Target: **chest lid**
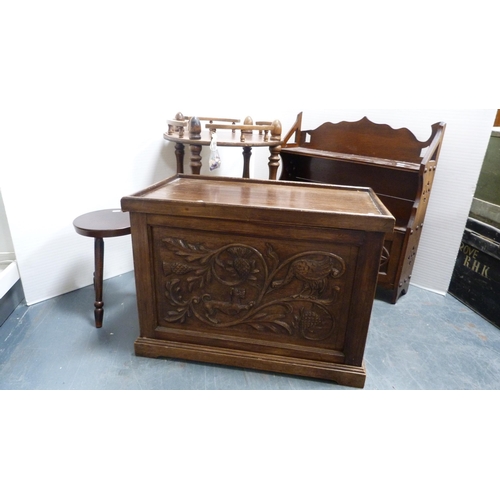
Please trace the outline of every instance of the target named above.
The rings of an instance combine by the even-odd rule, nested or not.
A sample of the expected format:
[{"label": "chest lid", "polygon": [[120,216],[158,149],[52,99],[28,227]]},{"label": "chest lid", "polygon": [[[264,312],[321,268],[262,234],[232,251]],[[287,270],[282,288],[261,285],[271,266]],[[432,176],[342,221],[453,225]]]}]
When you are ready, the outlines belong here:
[{"label": "chest lid", "polygon": [[294,182],[247,179],[181,174],[177,175],[153,185],[133,195],[122,198],[122,210],[148,214],[186,216],[204,218],[298,224],[317,227],[354,229],[383,232],[393,231],[394,218],[370,188]]}]

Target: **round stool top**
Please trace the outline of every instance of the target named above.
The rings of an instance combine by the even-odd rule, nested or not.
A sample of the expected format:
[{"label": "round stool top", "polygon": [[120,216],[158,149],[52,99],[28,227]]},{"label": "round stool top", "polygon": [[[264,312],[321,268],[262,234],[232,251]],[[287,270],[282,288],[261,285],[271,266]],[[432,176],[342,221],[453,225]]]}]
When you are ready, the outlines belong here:
[{"label": "round stool top", "polygon": [[96,238],[100,238],[120,236],[130,234],[130,220],[128,212],[123,212],[119,209],[107,209],[86,213],[76,218],[73,222],[76,232],[82,235]]}]

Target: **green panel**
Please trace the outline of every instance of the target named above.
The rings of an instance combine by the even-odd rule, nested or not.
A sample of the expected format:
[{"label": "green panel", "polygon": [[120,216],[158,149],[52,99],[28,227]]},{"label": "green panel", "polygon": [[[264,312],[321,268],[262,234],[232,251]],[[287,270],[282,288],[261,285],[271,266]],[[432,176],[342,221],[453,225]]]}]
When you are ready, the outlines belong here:
[{"label": "green panel", "polygon": [[500,205],[500,132],[493,132],[490,140],[476,189],[475,197],[481,200],[498,205]]}]

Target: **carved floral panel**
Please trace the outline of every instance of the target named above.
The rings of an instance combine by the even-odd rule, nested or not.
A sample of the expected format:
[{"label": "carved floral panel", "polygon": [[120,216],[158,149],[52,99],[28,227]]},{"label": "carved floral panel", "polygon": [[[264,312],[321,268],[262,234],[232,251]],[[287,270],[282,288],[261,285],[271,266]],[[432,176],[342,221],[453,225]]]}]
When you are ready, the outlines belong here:
[{"label": "carved floral panel", "polygon": [[292,337],[307,345],[312,343],[341,347],[345,328],[342,311],[351,293],[348,262],[352,257],[353,247],[347,247],[332,251],[330,247],[312,249],[308,242],[286,241],[268,241],[258,238],[237,238],[233,241],[226,241],[217,234],[160,228],[155,231],[155,258],[157,269],[157,299],[161,325],[179,328],[216,330],[226,334],[251,333],[260,338],[286,339]]}]

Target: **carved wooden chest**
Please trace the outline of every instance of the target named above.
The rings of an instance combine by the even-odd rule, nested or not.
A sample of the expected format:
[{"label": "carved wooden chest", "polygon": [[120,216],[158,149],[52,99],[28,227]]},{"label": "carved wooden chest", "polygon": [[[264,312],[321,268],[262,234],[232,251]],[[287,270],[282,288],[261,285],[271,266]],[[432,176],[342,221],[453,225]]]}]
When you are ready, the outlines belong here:
[{"label": "carved wooden chest", "polygon": [[140,336],[135,343],[135,353],[142,356],[180,358],[331,380],[344,385],[363,387],[366,378],[363,356],[375,291],[384,235],[394,228],[394,219],[371,189],[299,183],[197,176],[179,174],[122,200],[122,210],[130,211],[140,329]]}]

